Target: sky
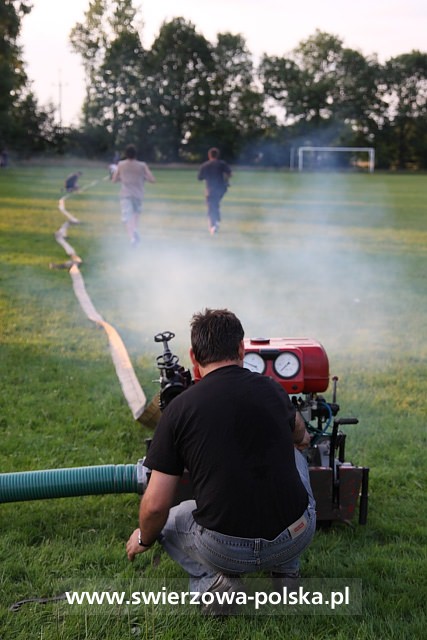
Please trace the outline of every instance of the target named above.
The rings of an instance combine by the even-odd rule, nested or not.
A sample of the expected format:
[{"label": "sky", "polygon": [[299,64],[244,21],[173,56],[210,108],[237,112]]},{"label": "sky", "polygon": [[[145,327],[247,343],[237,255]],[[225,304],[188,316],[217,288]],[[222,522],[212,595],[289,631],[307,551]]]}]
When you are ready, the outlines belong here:
[{"label": "sky", "polygon": [[[180,16],[193,23],[198,32],[214,43],[217,33],[229,32],[242,34],[255,59],[265,53],[269,55],[286,55],[318,29],[338,36],[346,47],[359,50],[366,56],[376,53],[381,62],[395,56],[415,50],[427,51],[427,0],[360,0],[350,3],[339,0],[307,0],[292,3],[285,0],[179,0],[136,0],[133,5],[140,7],[144,27],[141,33],[144,47],[150,47],[164,21]],[[76,23],[84,21],[84,14],[89,5],[89,0],[33,0],[33,10],[23,21],[20,41],[28,75],[41,105],[53,102],[57,109],[57,117],[66,125],[77,123],[85,91],[85,79],[79,56],[71,51],[68,34]]]}]

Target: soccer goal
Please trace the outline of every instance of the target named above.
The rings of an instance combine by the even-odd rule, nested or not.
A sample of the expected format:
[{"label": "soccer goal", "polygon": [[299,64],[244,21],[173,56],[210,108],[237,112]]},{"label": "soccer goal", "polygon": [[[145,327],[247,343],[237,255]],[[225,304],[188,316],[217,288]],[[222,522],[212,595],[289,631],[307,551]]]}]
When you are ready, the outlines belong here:
[{"label": "soccer goal", "polygon": [[[308,166],[311,168],[319,168],[324,161],[326,154],[337,153],[348,153],[353,154],[353,165],[358,164],[356,160],[360,153],[368,154],[367,163],[366,163],[370,173],[374,172],[375,162],[375,149],[371,147],[328,147],[308,146],[298,147],[298,170],[301,171]],[[304,166],[304,160],[306,161]]]}]

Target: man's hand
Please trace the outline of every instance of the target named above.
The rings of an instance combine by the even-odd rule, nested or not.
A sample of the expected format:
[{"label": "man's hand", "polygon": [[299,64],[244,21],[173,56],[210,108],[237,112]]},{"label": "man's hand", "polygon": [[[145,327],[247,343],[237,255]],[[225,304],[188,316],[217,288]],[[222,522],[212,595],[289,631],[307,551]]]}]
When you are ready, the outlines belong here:
[{"label": "man's hand", "polygon": [[126,550],[129,561],[133,561],[136,555],[142,553],[149,550],[149,547],[146,547],[139,545],[139,529],[135,529],[129,538],[126,545]]}]

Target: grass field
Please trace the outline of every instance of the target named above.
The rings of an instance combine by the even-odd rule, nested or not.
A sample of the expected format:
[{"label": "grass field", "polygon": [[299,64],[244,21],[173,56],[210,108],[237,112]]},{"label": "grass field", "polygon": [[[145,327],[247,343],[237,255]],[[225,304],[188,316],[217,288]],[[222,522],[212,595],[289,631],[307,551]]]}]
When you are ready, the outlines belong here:
[{"label": "grass field", "polygon": [[[27,603],[14,613],[8,607],[25,598],[55,595],[65,590],[143,590],[144,581],[167,576],[181,581],[185,576],[157,547],[129,565],[123,547],[137,520],[138,498],[134,495],[93,496],[0,505],[0,640],[234,639],[307,640],[402,640],[425,637],[427,578],[426,490],[427,224],[427,179],[426,175],[308,174],[237,171],[224,201],[221,231],[215,238],[208,235],[202,189],[193,171],[153,168],[158,183],[147,187],[140,248],[131,251],[119,218],[116,186],[106,180],[103,166],[83,166],[82,186],[94,185],[66,200],[66,207],[82,224],[70,227],[68,240],[83,260],[81,271],[96,310],[118,330],[148,398],[157,391],[154,334],[169,329],[177,334],[171,345],[186,367],[190,316],[205,307],[228,307],[240,315],[248,336],[307,336],[322,342],[329,356],[331,375],[339,376],[338,399],[342,416],[358,416],[360,425],[347,427],[347,458],[371,469],[368,525],[334,525],[331,529],[317,532],[311,548],[303,555],[302,570],[305,576],[338,581],[362,580],[362,613],[358,615],[275,615],[211,620],[148,607],[72,609],[63,603]],[[0,171],[0,472],[134,462],[145,453],[146,430],[133,420],[117,379],[104,333],[87,319],[74,296],[68,270],[49,269],[49,264],[63,262],[67,257],[53,236],[66,219],[57,209],[61,186],[70,167],[29,165]]]}]

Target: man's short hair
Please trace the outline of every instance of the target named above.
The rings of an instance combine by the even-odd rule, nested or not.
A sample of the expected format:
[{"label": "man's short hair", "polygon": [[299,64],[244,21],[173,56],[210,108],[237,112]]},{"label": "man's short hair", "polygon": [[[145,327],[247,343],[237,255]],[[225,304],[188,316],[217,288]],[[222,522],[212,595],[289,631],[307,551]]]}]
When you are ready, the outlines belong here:
[{"label": "man's short hair", "polygon": [[126,158],[131,159],[135,159],[137,154],[136,152],[136,148],[134,144],[130,144],[126,146],[125,152]]},{"label": "man's short hair", "polygon": [[234,313],[226,309],[220,309],[216,310],[208,309],[204,311],[193,315],[191,323],[191,344],[196,361],[202,366],[217,362],[226,361],[234,361],[239,359],[239,346],[244,336],[244,331],[241,323]]},{"label": "man's short hair", "polygon": [[218,148],[214,147],[208,150],[208,157],[212,159],[216,159],[219,158],[220,154],[220,152]]}]

